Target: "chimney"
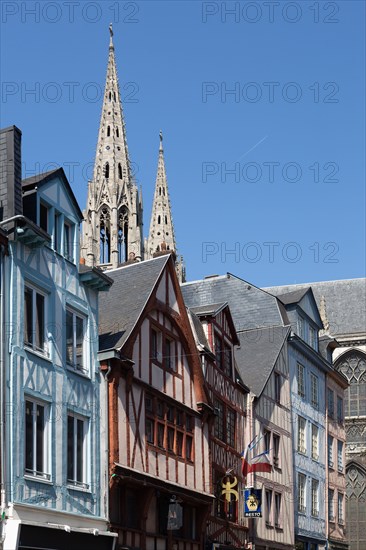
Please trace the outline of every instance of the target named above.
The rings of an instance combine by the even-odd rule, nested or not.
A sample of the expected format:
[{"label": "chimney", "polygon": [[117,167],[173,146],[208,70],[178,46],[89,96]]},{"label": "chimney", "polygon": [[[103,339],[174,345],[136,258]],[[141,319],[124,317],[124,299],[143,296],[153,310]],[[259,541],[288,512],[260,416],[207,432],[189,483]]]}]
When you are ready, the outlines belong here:
[{"label": "chimney", "polygon": [[11,126],[0,130],[0,221],[1,221],[23,213],[22,204],[21,169],[21,131],[15,126]]}]

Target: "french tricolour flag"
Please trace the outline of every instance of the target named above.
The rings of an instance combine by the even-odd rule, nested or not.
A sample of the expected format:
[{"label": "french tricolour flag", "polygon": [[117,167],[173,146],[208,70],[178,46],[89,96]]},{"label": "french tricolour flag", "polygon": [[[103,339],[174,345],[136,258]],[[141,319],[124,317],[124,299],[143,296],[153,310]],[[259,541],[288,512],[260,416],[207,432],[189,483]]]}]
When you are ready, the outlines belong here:
[{"label": "french tricolour flag", "polygon": [[270,473],[272,470],[272,466],[269,459],[269,449],[251,458],[249,455],[250,452],[256,444],[252,445],[253,441],[246,449],[242,454],[242,473],[243,477],[247,477],[248,474],[252,472],[265,472]]}]

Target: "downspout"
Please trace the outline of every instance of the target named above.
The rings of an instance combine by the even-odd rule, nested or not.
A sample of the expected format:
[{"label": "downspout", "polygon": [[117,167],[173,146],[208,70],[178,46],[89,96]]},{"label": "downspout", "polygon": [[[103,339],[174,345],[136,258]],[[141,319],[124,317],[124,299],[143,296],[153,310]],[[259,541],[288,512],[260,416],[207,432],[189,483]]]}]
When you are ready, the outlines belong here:
[{"label": "downspout", "polygon": [[1,455],[0,459],[1,463],[0,480],[1,480],[0,493],[0,545],[4,542],[5,538],[3,518],[6,506],[5,459],[5,383],[4,360],[5,336],[5,319],[4,310],[5,306],[4,299],[5,272],[4,268],[5,258],[3,246],[1,247],[0,252],[3,261],[0,260],[0,329],[1,333],[0,356],[0,441]]},{"label": "downspout", "polygon": [[110,476],[109,469],[109,393],[108,389],[109,385],[109,376],[112,370],[111,364],[111,360],[108,360],[108,368],[105,374],[105,424],[106,428],[105,435],[105,482],[106,491],[105,502],[105,511],[107,523],[110,524],[109,503],[109,474]]}]

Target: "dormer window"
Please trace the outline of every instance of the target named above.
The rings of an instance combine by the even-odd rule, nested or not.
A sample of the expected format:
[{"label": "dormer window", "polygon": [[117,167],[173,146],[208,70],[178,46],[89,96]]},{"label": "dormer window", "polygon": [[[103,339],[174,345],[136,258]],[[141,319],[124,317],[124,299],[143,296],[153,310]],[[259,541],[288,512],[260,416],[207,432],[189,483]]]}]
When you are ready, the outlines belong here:
[{"label": "dormer window", "polygon": [[297,325],[298,336],[304,340],[305,332],[305,322],[303,318],[299,314],[298,318]]},{"label": "dormer window", "polygon": [[48,222],[49,209],[48,206],[41,202],[40,204],[39,215],[39,224],[40,228],[47,232],[49,231]]},{"label": "dormer window", "polygon": [[309,325],[309,344],[312,348],[316,350],[318,349],[317,342],[317,332],[313,326]]},{"label": "dormer window", "polygon": [[70,223],[66,222],[64,223],[63,234],[63,253],[64,257],[70,261],[74,261],[73,252],[73,227]]}]

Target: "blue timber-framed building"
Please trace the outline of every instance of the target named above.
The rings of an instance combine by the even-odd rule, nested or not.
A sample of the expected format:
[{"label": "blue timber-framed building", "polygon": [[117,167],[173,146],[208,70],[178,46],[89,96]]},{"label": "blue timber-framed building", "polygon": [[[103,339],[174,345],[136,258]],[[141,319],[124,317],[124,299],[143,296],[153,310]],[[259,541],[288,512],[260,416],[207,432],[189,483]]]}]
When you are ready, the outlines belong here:
[{"label": "blue timber-framed building", "polygon": [[107,531],[107,440],[105,383],[97,363],[98,340],[98,291],[108,290],[112,281],[98,269],[79,265],[79,226],[82,214],[62,168],[21,181],[20,151],[21,131],[14,126],[1,131],[3,171],[1,181],[3,208],[0,226],[8,238],[8,255],[4,257],[4,276],[2,280],[3,312],[5,322],[2,327],[2,380],[1,471],[1,510],[0,535],[4,550],[31,548],[75,550],[86,547],[105,550],[114,548],[115,535]]}]

